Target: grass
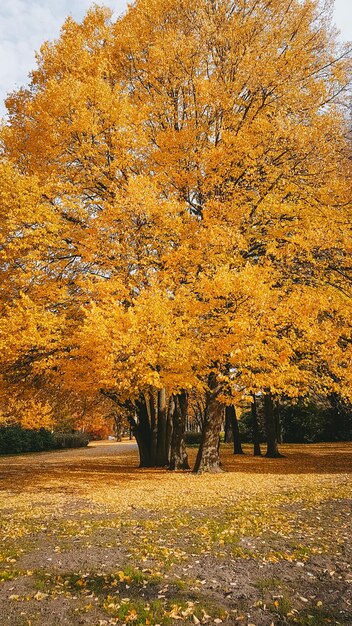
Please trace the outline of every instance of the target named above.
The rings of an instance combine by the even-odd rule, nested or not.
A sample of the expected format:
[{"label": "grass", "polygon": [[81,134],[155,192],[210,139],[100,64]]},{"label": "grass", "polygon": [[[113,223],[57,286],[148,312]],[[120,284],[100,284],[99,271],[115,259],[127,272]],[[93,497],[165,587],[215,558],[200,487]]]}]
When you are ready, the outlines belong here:
[{"label": "grass", "polygon": [[326,624],[335,624],[333,625],[345,624],[344,617],[341,618],[336,611],[331,611],[323,609],[313,607],[307,611],[305,611],[297,618],[295,622],[290,623],[295,623],[301,626],[326,626]]},{"label": "grass", "polygon": [[263,578],[256,581],[256,585],[258,589],[262,591],[269,590],[274,591],[280,588],[281,588],[282,584],[283,584],[281,580],[277,578]]},{"label": "grass", "polygon": [[15,570],[0,570],[0,583],[13,580],[19,577],[22,573],[21,571]]}]

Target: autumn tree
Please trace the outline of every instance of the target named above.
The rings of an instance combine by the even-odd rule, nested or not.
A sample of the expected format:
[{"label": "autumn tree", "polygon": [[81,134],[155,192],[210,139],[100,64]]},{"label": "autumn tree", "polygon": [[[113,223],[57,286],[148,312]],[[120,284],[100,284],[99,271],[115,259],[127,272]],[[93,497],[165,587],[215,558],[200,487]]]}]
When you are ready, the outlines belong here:
[{"label": "autumn tree", "polygon": [[[250,368],[256,374],[264,360],[269,366],[259,388],[287,387],[292,394],[311,383],[298,365],[300,354],[285,330],[292,325],[292,303],[312,296],[314,289],[319,289],[323,309],[311,311],[312,316],[308,321],[304,305],[295,309],[294,317],[303,321],[293,333],[299,334],[324,316],[332,297],[340,301],[336,308],[346,307],[336,293],[337,270],[347,244],[340,221],[350,224],[344,188],[346,161],[345,122],[339,99],[348,85],[346,50],[338,52],[328,25],[328,8],[311,3],[273,3],[185,2],[180,12],[178,3],[162,2],[156,6],[140,1],[116,27],[125,39],[116,46],[116,55],[133,96],[148,119],[147,130],[153,149],[150,160],[154,178],[158,176],[164,192],[184,201],[190,213],[196,216],[207,232],[205,249],[214,266],[200,258],[196,262],[213,283],[219,265],[226,272],[225,255],[231,275],[250,262],[272,275],[266,284],[281,291],[279,295],[271,293],[271,303],[256,320],[265,330],[260,338],[251,337],[251,357],[258,363]],[[223,245],[224,257],[218,258],[211,239],[214,232]],[[230,320],[229,299],[223,296],[223,316]],[[234,368],[242,360],[235,345]],[[230,341],[228,337],[228,351],[218,350],[224,357],[230,357]],[[280,301],[280,319],[275,322],[276,308]],[[334,347],[339,340],[338,330],[333,335]],[[225,224],[232,234],[231,242],[224,228]],[[321,324],[315,323],[314,330],[319,333]],[[221,369],[221,362],[215,361],[215,368]],[[218,324],[219,336],[225,330]],[[246,315],[240,320],[244,328]],[[210,423],[220,423],[219,417]]]},{"label": "autumn tree", "polygon": [[[338,49],[328,19],[328,5],[309,1],[219,0],[139,0],[114,24],[108,11],[95,7],[80,25],[67,19],[57,43],[43,45],[29,87],[8,97],[9,121],[2,131],[4,156],[26,180],[35,180],[40,194],[39,206],[45,207],[45,233],[38,250],[33,243],[25,254],[26,269],[9,264],[7,282],[18,274],[28,290],[26,310],[28,328],[10,367],[36,353],[26,376],[45,376],[80,394],[97,393],[129,409],[129,419],[138,440],[142,464],[186,467],[183,438],[188,393],[195,390],[206,395],[202,439],[195,470],[219,471],[218,441],[224,402],[253,393],[299,395],[316,385],[348,391],[351,355],[350,300],[346,290],[350,268],[350,201],[345,183],[349,173],[345,115],[341,102],[348,83],[348,51]],[[20,327],[20,297],[5,323]],[[11,228],[14,255],[21,254],[16,219]],[[39,342],[28,329],[45,326]]]}]

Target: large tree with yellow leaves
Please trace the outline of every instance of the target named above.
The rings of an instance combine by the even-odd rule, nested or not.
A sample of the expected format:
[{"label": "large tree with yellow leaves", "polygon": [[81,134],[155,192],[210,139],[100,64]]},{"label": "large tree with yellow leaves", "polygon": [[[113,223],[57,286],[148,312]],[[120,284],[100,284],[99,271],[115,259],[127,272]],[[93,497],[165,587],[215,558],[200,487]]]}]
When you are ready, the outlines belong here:
[{"label": "large tree with yellow leaves", "polygon": [[[25,363],[25,379],[49,388],[53,384],[79,394],[100,394],[127,409],[140,447],[142,465],[166,464],[171,446],[172,467],[187,467],[182,438],[188,391],[205,392],[206,402],[203,433],[196,470],[218,471],[218,439],[224,405],[252,392],[298,396],[311,388],[349,393],[351,356],[350,255],[351,215],[346,114],[344,107],[349,68],[348,51],[338,49],[329,22],[329,3],[292,0],[138,0],[121,19],[111,23],[109,12],[95,7],[80,25],[68,19],[57,42],[43,46],[29,86],[8,98],[9,120],[2,130],[4,176],[14,176],[21,199],[34,184],[37,201],[28,204],[24,199],[8,226],[3,250],[6,278],[2,343],[7,346],[9,328],[14,328],[20,337],[15,354],[6,358],[4,385],[21,382],[14,375]],[[5,201],[16,205],[13,195]]]}]

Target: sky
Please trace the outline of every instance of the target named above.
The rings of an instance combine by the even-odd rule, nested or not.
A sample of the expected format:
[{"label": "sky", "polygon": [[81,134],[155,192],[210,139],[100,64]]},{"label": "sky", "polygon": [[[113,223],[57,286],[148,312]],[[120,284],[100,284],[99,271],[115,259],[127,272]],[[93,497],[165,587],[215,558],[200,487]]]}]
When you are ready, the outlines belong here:
[{"label": "sky", "polygon": [[[93,0],[0,0],[0,118],[5,114],[4,101],[6,94],[21,87],[28,82],[28,74],[35,65],[34,52],[39,50],[42,43],[47,40],[52,40],[56,38],[65,19],[69,15],[80,21],[91,4]],[[352,0],[335,0],[334,20],[341,33],[341,39],[352,41]],[[111,7],[116,15],[122,14],[127,5],[127,0],[101,0],[96,3]]]}]

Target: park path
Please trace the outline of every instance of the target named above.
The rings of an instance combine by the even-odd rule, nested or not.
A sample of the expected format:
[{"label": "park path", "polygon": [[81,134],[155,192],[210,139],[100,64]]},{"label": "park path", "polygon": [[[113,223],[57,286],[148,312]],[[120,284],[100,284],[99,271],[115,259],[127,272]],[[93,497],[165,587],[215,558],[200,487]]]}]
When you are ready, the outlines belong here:
[{"label": "park path", "polygon": [[8,487],[12,488],[24,486],[46,476],[52,478],[63,476],[71,477],[75,474],[79,479],[84,475],[102,473],[106,471],[112,472],[117,469],[122,472],[131,472],[138,464],[138,450],[135,441],[111,442],[104,441],[102,442],[91,442],[87,448],[70,449],[18,455],[0,456],[0,488]]}]

